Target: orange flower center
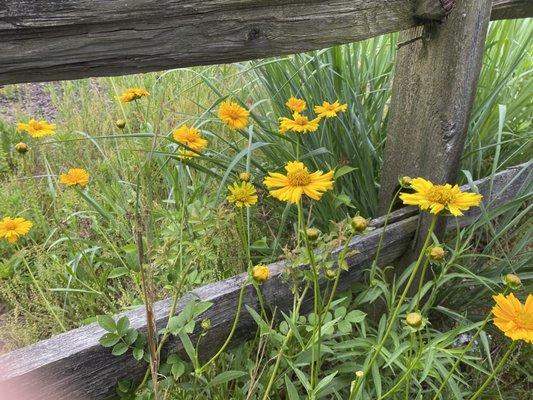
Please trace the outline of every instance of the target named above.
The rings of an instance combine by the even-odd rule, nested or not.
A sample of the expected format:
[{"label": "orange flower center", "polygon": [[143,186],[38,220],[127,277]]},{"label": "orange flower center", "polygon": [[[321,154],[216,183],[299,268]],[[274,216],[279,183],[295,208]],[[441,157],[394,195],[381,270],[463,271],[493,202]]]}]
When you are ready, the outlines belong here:
[{"label": "orange flower center", "polygon": [[328,104],[325,106],[323,107],[328,111],[333,111],[335,110],[335,106],[332,104]]},{"label": "orange flower center", "polygon": [[4,229],[7,231],[16,231],[16,230],[18,226],[15,222],[16,221],[8,221],[4,223]]},{"label": "orange flower center", "polygon": [[30,121],[29,124],[31,128],[35,130],[39,130],[43,129],[43,127],[41,123],[37,121]]},{"label": "orange flower center", "polygon": [[297,125],[304,126],[308,124],[309,122],[308,118],[304,116],[300,116],[295,118],[295,122]]},{"label": "orange flower center", "polygon": [[241,117],[239,111],[240,110],[234,109],[230,109],[228,110],[227,111],[227,115],[230,119],[234,119],[235,120],[240,118]]},{"label": "orange flower center", "polygon": [[288,173],[287,177],[291,186],[305,186],[311,183],[311,179],[310,175],[308,171],[302,169],[302,170],[293,171]]},{"label": "orange flower center", "polygon": [[449,189],[444,186],[436,185],[429,190],[426,195],[427,199],[431,202],[442,204],[447,204],[451,201],[453,196]]}]

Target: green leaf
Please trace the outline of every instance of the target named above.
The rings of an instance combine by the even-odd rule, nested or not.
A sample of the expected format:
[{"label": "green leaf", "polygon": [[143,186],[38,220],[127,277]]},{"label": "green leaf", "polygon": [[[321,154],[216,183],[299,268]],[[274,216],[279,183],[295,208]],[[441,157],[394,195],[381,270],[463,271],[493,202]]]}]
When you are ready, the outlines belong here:
[{"label": "green leaf", "polygon": [[351,323],[346,320],[342,320],[337,324],[339,331],[345,334],[347,334],[351,332],[352,331],[352,327]]},{"label": "green leaf", "polygon": [[129,319],[127,316],[123,316],[117,321],[116,326],[117,333],[122,336],[123,336],[126,334],[130,324]]},{"label": "green leaf", "polygon": [[338,372],[339,371],[336,371],[332,373],[323,378],[317,385],[315,388],[314,393],[317,394],[322,390],[326,388],[331,382]]},{"label": "green leaf", "polygon": [[357,169],[348,165],[345,165],[335,170],[334,179],[337,179],[344,175],[345,175]]},{"label": "green leaf", "polygon": [[127,332],[123,338],[125,342],[129,345],[133,345],[136,341],[138,336],[138,332],[136,329],[130,328]]},{"label": "green leaf", "polygon": [[231,370],[223,372],[212,379],[209,383],[210,387],[222,384],[241,377],[247,375],[247,373],[242,371]]},{"label": "green leaf", "polygon": [[185,370],[185,365],[183,362],[179,361],[178,362],[172,363],[171,371],[174,378],[175,379],[177,379],[184,374]]},{"label": "green leaf", "polygon": [[110,279],[118,278],[119,277],[125,275],[129,273],[129,269],[125,267],[116,267],[118,268],[114,268],[108,275],[107,278]]},{"label": "green leaf", "polygon": [[345,319],[350,322],[355,324],[363,321],[366,315],[367,314],[359,310],[352,310],[346,315]]},{"label": "green leaf", "polygon": [[139,361],[143,358],[144,354],[144,349],[142,348],[134,348],[133,351],[133,357],[138,361]]},{"label": "green leaf", "polygon": [[288,377],[287,373],[284,378],[285,380],[285,385],[287,390],[288,400],[300,400],[300,398],[298,394],[298,392],[295,386]]},{"label": "green leaf", "polygon": [[196,358],[195,354],[196,354],[194,347],[188,335],[183,333],[178,333],[179,337],[182,342],[182,343],[187,354],[192,362],[195,363]]},{"label": "green leaf", "polygon": [[117,327],[115,322],[114,320],[111,316],[105,315],[101,315],[103,316],[98,316],[97,320],[100,326],[107,331],[113,333],[117,331]]},{"label": "green leaf", "polygon": [[120,336],[114,333],[106,333],[99,339],[99,343],[104,347],[111,347],[115,345],[120,340]]},{"label": "green leaf", "polygon": [[116,356],[118,356],[122,355],[127,352],[128,348],[129,348],[128,345],[122,342],[119,342],[113,347],[112,354]]}]

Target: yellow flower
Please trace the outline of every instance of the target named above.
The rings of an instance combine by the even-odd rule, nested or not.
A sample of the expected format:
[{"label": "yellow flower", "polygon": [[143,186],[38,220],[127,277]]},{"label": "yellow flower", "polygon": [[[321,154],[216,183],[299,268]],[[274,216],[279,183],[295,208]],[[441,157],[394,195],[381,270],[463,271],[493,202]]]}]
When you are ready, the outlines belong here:
[{"label": "yellow flower", "polygon": [[231,194],[227,196],[227,200],[231,203],[240,208],[244,206],[249,207],[257,202],[258,198],[257,196],[255,187],[251,183],[244,181],[239,183],[235,183],[231,186],[227,186]]},{"label": "yellow flower", "polygon": [[30,134],[32,137],[37,138],[49,136],[53,135],[57,125],[48,123],[46,120],[42,120],[38,121],[34,119],[30,119],[27,123],[17,123],[17,131],[24,131]]},{"label": "yellow flower", "polygon": [[291,96],[285,104],[291,111],[300,113],[306,109],[306,102],[302,99],[296,98]]},{"label": "yellow flower", "polygon": [[252,278],[258,282],[263,282],[265,281],[269,278],[270,274],[269,267],[263,264],[255,265],[252,269]]},{"label": "yellow flower", "polygon": [[119,97],[120,101],[124,103],[128,103],[132,101],[137,100],[141,98],[146,96],[150,96],[149,92],[143,88],[129,88]]},{"label": "yellow flower", "polygon": [[219,118],[225,123],[232,129],[242,129],[246,127],[248,120],[249,112],[238,104],[234,102],[228,101],[224,101],[221,105],[219,109],[218,114]]},{"label": "yellow flower", "polygon": [[68,186],[72,186],[79,185],[80,187],[84,187],[88,184],[90,175],[88,174],[86,170],[79,168],[68,169],[70,170],[65,174],[60,174],[60,182]]},{"label": "yellow flower", "polygon": [[185,159],[189,159],[198,155],[207,145],[208,141],[201,136],[200,132],[197,128],[191,127],[186,126],[188,125],[181,125],[178,129],[174,130],[173,135],[174,140],[179,143],[185,145],[192,150],[184,149],[179,150],[180,158]]},{"label": "yellow flower", "polygon": [[331,104],[325,100],[321,106],[315,106],[314,109],[315,113],[320,117],[332,118],[337,116],[337,113],[344,112],[347,110],[347,104],[341,104],[337,101]]},{"label": "yellow flower", "polygon": [[512,293],[506,296],[499,294],[493,298],[497,304],[491,309],[494,316],[494,323],[505,335],[513,340],[523,340],[533,344],[533,295],[529,294],[524,305]]},{"label": "yellow flower", "polygon": [[333,188],[333,179],[334,171],[330,171],[325,174],[321,171],[310,173],[303,163],[298,161],[287,162],[286,167],[287,175],[279,173],[269,172],[269,176],[265,178],[264,183],[270,189],[270,194],[277,199],[291,203],[298,203],[303,194],[315,200],[320,200],[323,193]]},{"label": "yellow flower", "polygon": [[479,205],[483,195],[467,192],[462,192],[457,184],[452,187],[450,184],[440,185],[436,185],[422,178],[416,178],[411,181],[410,187],[416,191],[415,193],[401,193],[400,197],[405,205],[417,205],[423,210],[430,210],[430,213],[437,214],[446,208],[453,216],[459,216],[463,215],[462,211],[468,210],[471,207]]},{"label": "yellow flower", "polygon": [[304,133],[313,132],[317,130],[320,122],[320,118],[316,118],[311,120],[310,121],[308,117],[304,116],[297,112],[294,112],[292,119],[286,117],[282,117],[279,119],[280,123],[279,129],[282,134],[288,131],[291,131],[299,133]]},{"label": "yellow flower", "polygon": [[19,217],[15,218],[5,217],[0,221],[0,238],[5,238],[10,244],[14,244],[19,238],[27,234],[30,230],[33,224],[29,221],[23,218]]}]

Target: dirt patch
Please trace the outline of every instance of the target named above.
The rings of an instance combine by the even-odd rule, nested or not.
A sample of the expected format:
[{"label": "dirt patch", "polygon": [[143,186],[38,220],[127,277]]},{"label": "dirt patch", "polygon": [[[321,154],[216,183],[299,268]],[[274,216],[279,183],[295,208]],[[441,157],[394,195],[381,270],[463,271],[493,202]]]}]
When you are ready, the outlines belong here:
[{"label": "dirt patch", "polygon": [[26,84],[22,84],[0,87],[0,118],[8,123],[16,123],[16,116],[21,113],[35,118],[42,118],[50,121],[54,120],[57,113],[57,109],[53,104],[49,93],[47,89],[52,85],[60,85],[56,83],[30,83]]}]

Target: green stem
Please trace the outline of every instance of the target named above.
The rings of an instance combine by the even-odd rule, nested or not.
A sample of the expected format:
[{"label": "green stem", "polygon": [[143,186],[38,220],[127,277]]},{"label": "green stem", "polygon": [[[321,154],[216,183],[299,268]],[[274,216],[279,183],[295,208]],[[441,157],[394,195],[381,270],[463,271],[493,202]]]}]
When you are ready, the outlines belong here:
[{"label": "green stem", "polygon": [[402,305],[406,297],[412,283],[422,262],[425,258],[425,251],[435,227],[437,219],[437,215],[434,215],[431,222],[427,235],[418,258],[399,300],[397,305],[392,314],[389,323],[383,336],[377,348],[365,369],[363,377],[356,380],[356,384],[350,394],[349,400],[354,400],[355,396],[372,366],[381,352],[382,349],[391,332],[400,311]]},{"label": "green stem", "polygon": [[238,304],[236,313],[232,327],[228,336],[226,340],[222,346],[214,356],[201,367],[199,369],[196,373],[200,374],[218,358],[222,354],[229,344],[234,334],[239,321],[243,302],[244,291],[248,282],[247,278],[243,283],[239,295]]},{"label": "green stem", "polygon": [[48,311],[52,314],[58,323],[61,328],[63,332],[66,332],[67,330],[58,316],[53,309],[52,305],[49,302],[40,286],[37,281],[24,255],[23,255],[22,259],[31,278],[33,283],[37,290],[39,294],[42,298]]},{"label": "green stem", "polygon": [[474,400],[478,398],[484,391],[484,390],[490,383],[495,377],[496,375],[501,369],[509,357],[516,346],[518,341],[513,341],[506,352],[492,372],[487,378],[483,384],[478,389],[470,399],[470,400]]}]

